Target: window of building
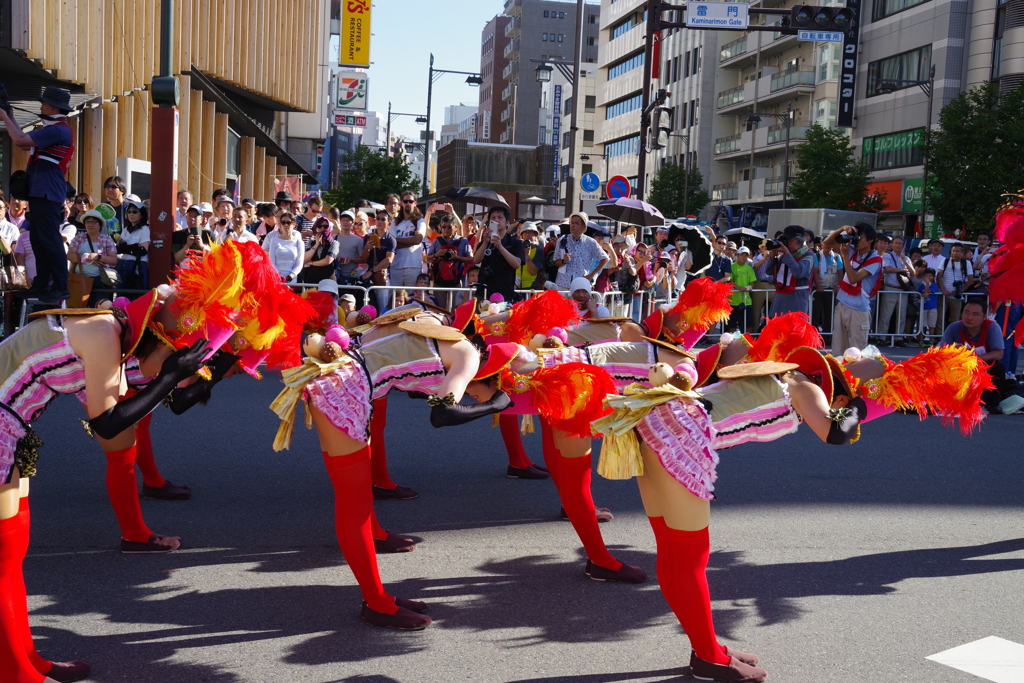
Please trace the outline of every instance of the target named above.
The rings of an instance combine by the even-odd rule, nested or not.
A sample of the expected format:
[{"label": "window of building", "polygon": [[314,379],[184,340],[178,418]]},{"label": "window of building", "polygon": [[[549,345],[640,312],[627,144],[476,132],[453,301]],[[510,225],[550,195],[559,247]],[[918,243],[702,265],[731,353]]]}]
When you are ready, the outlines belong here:
[{"label": "window of building", "polygon": [[923,165],[924,139],[924,127],[885,135],[864,138],[862,148],[863,156],[870,170],[878,170]]},{"label": "window of building", "polygon": [[547,10],[544,10],[543,13],[544,18],[548,18],[550,14],[551,13]]},{"label": "window of building", "polygon": [[[589,16],[589,23],[593,24],[598,23],[598,15],[596,14],[592,14],[590,15]],[[613,4],[616,0],[612,0]]]},{"label": "window of building", "polygon": [[690,51],[687,51],[683,57],[684,63],[683,77],[688,77],[690,74]]},{"label": "window of building", "polygon": [[899,90],[914,86],[912,82],[927,80],[931,64],[931,45],[923,47],[870,63],[868,67],[868,74],[867,97],[883,94],[878,87],[884,82],[893,81],[893,90]]},{"label": "window of building", "polygon": [[639,135],[611,142],[605,143],[604,148],[607,158],[624,155],[637,155],[640,140]]},{"label": "window of building", "polygon": [[562,148],[564,149],[569,147],[570,143],[570,132],[567,131],[562,134]]},{"label": "window of building", "polygon": [[1006,18],[1007,0],[1000,0],[996,15],[993,49],[991,72],[991,80],[996,80],[1000,78],[1001,62],[1001,51],[1003,35],[1005,28]]},{"label": "window of building", "polygon": [[563,11],[558,13],[558,17],[559,19],[563,19],[565,16],[565,12]]},{"label": "window of building", "polygon": [[700,69],[701,48],[699,46],[693,50],[692,62],[693,61],[691,72],[694,76],[698,73]]},{"label": "window of building", "polygon": [[643,65],[645,56],[643,51],[633,56],[627,58],[609,67],[608,68],[608,80],[611,80]]},{"label": "window of building", "polygon": [[585,111],[592,114],[596,109],[596,96],[589,95],[585,95]]},{"label": "window of building", "polygon": [[589,130],[584,129],[583,134],[583,145],[586,147],[592,147],[594,143],[595,137],[595,131]]},{"label": "window of building", "polygon": [[817,82],[832,81],[837,81],[840,73],[842,44],[838,43],[822,43],[818,49],[818,65]]},{"label": "window of building", "polygon": [[610,104],[606,108],[606,120],[640,109],[642,105],[642,95],[638,94]]},{"label": "window of building", "polygon": [[593,172],[593,164],[581,164],[581,173],[585,175],[585,174]]},{"label": "window of building", "polygon": [[837,101],[834,99],[822,99],[815,102],[815,118],[814,123],[826,128],[835,127],[837,108]]},{"label": "window of building", "polygon": [[564,35],[565,34],[558,34],[557,38],[557,42],[561,43],[562,41],[563,43]]},{"label": "window of building", "polygon": [[564,108],[563,115],[567,116],[571,115],[573,98],[571,96],[564,99]]},{"label": "window of building", "polygon": [[587,43],[590,47],[591,46],[597,45],[597,38],[592,36],[587,38]]},{"label": "window of building", "polygon": [[546,33],[542,33],[542,40],[543,42],[547,42],[548,38],[548,34]]},{"label": "window of building", "polygon": [[877,21],[924,3],[929,0],[874,0],[872,11],[872,21]]},{"label": "window of building", "polygon": [[679,121],[682,125],[682,127],[686,125],[688,109],[688,103],[684,102],[681,106],[681,111],[679,116],[675,120]]},{"label": "window of building", "polygon": [[692,127],[696,125],[697,108],[699,105],[699,100],[691,100],[689,104],[689,126]]}]

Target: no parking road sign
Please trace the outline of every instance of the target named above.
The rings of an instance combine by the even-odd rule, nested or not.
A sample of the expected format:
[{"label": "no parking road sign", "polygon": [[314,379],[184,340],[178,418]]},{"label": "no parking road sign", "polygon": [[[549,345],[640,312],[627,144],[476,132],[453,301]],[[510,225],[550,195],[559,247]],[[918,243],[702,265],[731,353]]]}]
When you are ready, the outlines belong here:
[{"label": "no parking road sign", "polygon": [[631,186],[629,181],[625,176],[618,175],[610,178],[608,181],[606,190],[608,198],[614,199],[624,197],[629,197],[631,194]]}]

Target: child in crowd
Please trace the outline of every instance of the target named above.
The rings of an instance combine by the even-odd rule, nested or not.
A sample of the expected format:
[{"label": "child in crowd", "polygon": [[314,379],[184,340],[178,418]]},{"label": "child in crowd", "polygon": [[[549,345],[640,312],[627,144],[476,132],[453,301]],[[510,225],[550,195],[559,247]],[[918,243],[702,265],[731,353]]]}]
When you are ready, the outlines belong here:
[{"label": "child in crowd", "polygon": [[437,299],[431,291],[427,289],[431,286],[430,276],[425,273],[421,273],[417,277],[415,285],[416,289],[411,298],[423,301],[427,301],[435,305],[439,305]]},{"label": "child in crowd", "polygon": [[923,343],[926,328],[928,336],[937,336],[938,306],[938,296],[941,292],[940,288],[934,282],[936,274],[933,268],[925,268],[922,279],[922,284],[917,289],[924,299],[921,323],[917,339],[919,344]]},{"label": "child in crowd", "polygon": [[756,275],[753,267],[749,264],[750,250],[747,246],[742,246],[735,253],[736,260],[731,266],[733,292],[729,297],[729,303],[733,307],[727,325],[727,331],[733,333],[739,330],[741,334],[746,332],[746,326],[744,320],[747,311],[751,306],[751,297],[750,293],[756,280]]},{"label": "child in crowd", "polygon": [[402,289],[400,290],[396,290],[394,296],[394,303],[393,308],[397,308],[405,305],[409,303],[409,296],[406,290]]}]

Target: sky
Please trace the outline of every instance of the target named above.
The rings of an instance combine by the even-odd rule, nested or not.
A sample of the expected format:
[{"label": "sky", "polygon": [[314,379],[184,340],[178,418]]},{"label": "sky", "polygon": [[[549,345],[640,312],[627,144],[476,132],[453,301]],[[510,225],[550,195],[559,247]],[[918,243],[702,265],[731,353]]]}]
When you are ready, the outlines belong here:
[{"label": "sky", "polygon": [[[379,112],[385,126],[389,100],[393,111],[421,115],[426,113],[429,57],[432,51],[435,58],[434,68],[472,72],[479,70],[481,31],[488,21],[503,10],[504,0],[375,0],[371,22],[371,65],[369,71],[369,109]],[[445,106],[454,104],[478,102],[480,88],[465,84],[466,77],[455,74],[442,74],[434,83],[432,100],[431,129],[438,132],[443,122]],[[415,123],[414,117],[401,116],[394,119],[391,131],[417,141],[424,126]]]}]

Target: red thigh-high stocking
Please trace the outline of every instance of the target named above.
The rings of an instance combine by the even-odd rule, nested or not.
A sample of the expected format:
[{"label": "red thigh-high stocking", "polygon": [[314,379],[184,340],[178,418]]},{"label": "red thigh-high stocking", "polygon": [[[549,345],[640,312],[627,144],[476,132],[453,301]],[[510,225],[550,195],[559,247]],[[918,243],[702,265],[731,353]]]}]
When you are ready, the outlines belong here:
[{"label": "red thigh-high stocking", "polygon": [[135,468],[137,447],[133,446],[123,450],[107,452],[106,488],[121,529],[122,538],[129,541],[148,542],[152,534],[142,517]]},{"label": "red thigh-high stocking", "polygon": [[729,657],[717,640],[714,628],[706,570],[710,549],[708,527],[698,531],[682,531],[665,526],[663,533],[666,542],[671,548],[663,568],[661,545],[659,543],[657,568],[659,581],[664,595],[686,633],[697,656],[706,661],[718,664],[728,664]]},{"label": "red thigh-high stocking", "polygon": [[388,471],[385,440],[384,435],[387,419],[387,410],[388,398],[385,396],[374,401],[370,425],[371,463],[372,485],[380,488],[393,489],[397,488],[397,484],[391,479]]},{"label": "red thigh-high stocking", "polygon": [[525,469],[533,465],[524,449],[519,427],[517,416],[499,413],[499,425],[501,433],[508,455],[508,462],[509,466],[521,469]]},{"label": "red thigh-high stocking", "polygon": [[377,540],[384,540],[388,538],[388,533],[380,524],[374,509],[371,504],[370,519],[372,537]]},{"label": "red thigh-high stocking", "polygon": [[341,550],[359,585],[365,602],[371,610],[394,615],[398,609],[393,597],[386,592],[380,579],[373,540],[371,520],[373,518],[370,450],[368,446],[356,452],[343,456],[330,456],[324,451],[324,461],[335,492],[335,519],[337,536]]},{"label": "red thigh-high stocking", "polygon": [[15,577],[21,573],[21,566],[28,546],[28,532],[24,526],[25,518],[19,513],[8,519],[0,520],[0,679],[6,683],[40,683],[45,677],[35,666],[26,649],[23,632],[28,621],[25,602],[16,597]]},{"label": "red thigh-high stocking", "polygon": [[[24,617],[21,621],[21,640],[29,659],[38,672],[45,674],[50,671],[53,663],[40,656],[35,647],[30,628],[27,609],[27,593],[24,580],[22,562],[15,567],[10,579],[10,583],[14,613],[18,617]],[[27,550],[29,540],[30,520],[28,497],[21,497],[19,504],[19,512],[18,517],[20,521],[19,527],[24,536],[24,544]]]},{"label": "red thigh-high stocking", "polygon": [[615,559],[606,548],[598,523],[590,488],[591,482],[592,460],[590,453],[582,457],[566,458],[560,454],[555,443],[552,429],[546,421],[541,418],[543,451],[546,465],[559,493],[562,505],[566,512],[586,551],[588,559],[600,566],[615,571],[622,567],[622,563]]},{"label": "red thigh-high stocking", "polygon": [[166,482],[159,471],[155,461],[150,432],[150,425],[152,417],[151,412],[138,422],[136,429],[136,439],[137,449],[136,464],[143,477],[143,481],[148,487],[161,488]]}]

